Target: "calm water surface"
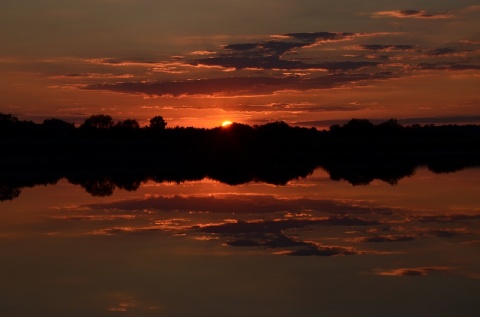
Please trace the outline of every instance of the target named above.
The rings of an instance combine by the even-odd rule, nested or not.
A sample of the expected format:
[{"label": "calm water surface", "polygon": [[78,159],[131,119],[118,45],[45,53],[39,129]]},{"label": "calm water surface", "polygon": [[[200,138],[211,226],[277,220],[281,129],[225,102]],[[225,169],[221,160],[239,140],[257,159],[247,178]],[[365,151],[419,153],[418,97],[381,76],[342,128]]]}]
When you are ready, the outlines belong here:
[{"label": "calm water surface", "polygon": [[231,186],[210,180],[180,183],[145,183],[135,192],[117,190],[111,197],[92,197],[79,187],[62,180],[58,184],[24,189],[18,199],[0,203],[0,240],[2,255],[0,263],[0,316],[328,316],[477,316],[480,308],[480,169],[469,169],[449,174],[434,174],[426,169],[418,169],[413,177],[402,179],[395,187],[378,180],[367,186],[353,186],[343,181],[331,181],[327,173],[318,168],[310,177],[289,182],[286,186],[275,186],[259,183]]}]

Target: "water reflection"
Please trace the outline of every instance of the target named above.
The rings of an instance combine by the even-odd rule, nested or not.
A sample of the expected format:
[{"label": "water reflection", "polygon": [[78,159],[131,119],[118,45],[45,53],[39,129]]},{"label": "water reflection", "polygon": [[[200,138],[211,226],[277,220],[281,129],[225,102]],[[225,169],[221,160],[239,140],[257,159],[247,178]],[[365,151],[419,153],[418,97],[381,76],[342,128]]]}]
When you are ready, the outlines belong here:
[{"label": "water reflection", "polygon": [[424,156],[380,155],[351,157],[347,156],[326,156],[321,163],[314,163],[306,161],[275,164],[262,164],[252,165],[251,162],[219,165],[193,166],[189,165],[161,166],[143,168],[136,166],[127,166],[123,168],[103,166],[99,168],[90,168],[82,169],[77,166],[65,169],[42,170],[34,169],[33,171],[27,168],[23,171],[13,171],[5,170],[0,176],[0,201],[11,200],[19,197],[22,188],[38,185],[54,185],[64,177],[69,183],[81,186],[91,195],[100,197],[111,196],[116,189],[123,189],[129,191],[136,191],[142,183],[153,181],[158,183],[169,182],[181,182],[201,180],[207,178],[231,185],[238,185],[253,182],[258,182],[276,185],[285,185],[290,181],[311,175],[316,168],[321,168],[329,173],[331,180],[345,180],[353,185],[367,185],[376,180],[381,180],[394,186],[402,179],[413,175],[416,169],[423,166],[436,173],[447,173],[459,171],[469,167],[480,166],[480,159],[475,156],[454,154],[446,155]]},{"label": "water reflection", "polygon": [[[436,174],[426,168],[417,168],[413,176],[403,179],[394,186],[375,177],[367,186],[352,186],[348,181],[331,181],[331,174],[317,168],[307,177],[292,180],[281,186],[259,182],[254,182],[233,186],[210,179],[179,182],[160,182],[153,178],[123,182],[106,178],[92,178],[87,181],[58,180],[55,185],[26,188],[18,199],[1,203],[0,242],[4,258],[0,265],[0,313],[7,316],[108,316],[115,315],[138,316],[213,316],[217,315],[240,316],[317,316],[321,314],[336,316],[367,315],[403,316],[414,310],[425,316],[470,316],[480,309],[478,298],[480,286],[480,169],[471,168],[449,174]],[[87,188],[106,195],[91,196],[84,193]]]}]

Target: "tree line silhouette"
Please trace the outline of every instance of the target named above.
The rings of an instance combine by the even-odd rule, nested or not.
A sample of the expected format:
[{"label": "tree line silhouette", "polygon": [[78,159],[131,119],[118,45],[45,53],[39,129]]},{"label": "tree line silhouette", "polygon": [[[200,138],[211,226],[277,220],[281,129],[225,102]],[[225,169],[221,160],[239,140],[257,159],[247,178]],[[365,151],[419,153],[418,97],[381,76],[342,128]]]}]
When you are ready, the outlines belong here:
[{"label": "tree line silhouette", "polygon": [[395,118],[376,125],[365,119],[353,119],[342,125],[332,125],[329,130],[291,126],[282,121],[252,126],[236,122],[226,127],[216,127],[211,129],[184,127],[167,128],[167,122],[160,116],[153,117],[147,126],[141,127],[134,118],[116,122],[111,117],[103,114],[90,116],[79,126],[56,118],[46,119],[40,124],[29,121],[22,121],[13,115],[0,113],[0,145],[2,152],[0,159],[0,200],[13,199],[19,195],[21,188],[38,184],[53,184],[63,177],[72,183],[80,185],[93,195],[105,196],[111,194],[115,188],[134,190],[144,181],[175,181],[198,180],[208,177],[232,185],[255,181],[282,185],[293,179],[307,176],[320,166],[335,180],[346,180],[354,185],[368,184],[374,179],[380,179],[394,185],[401,177],[412,175],[418,166],[428,166],[433,172],[451,172],[467,167],[480,165],[480,125],[447,125],[443,126],[423,125],[401,126]]}]

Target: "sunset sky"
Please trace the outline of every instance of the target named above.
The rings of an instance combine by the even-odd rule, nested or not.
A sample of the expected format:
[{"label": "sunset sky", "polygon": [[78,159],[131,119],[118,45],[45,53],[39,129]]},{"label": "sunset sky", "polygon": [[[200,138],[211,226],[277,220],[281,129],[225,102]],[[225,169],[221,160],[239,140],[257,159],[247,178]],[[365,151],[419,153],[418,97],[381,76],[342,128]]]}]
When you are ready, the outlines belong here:
[{"label": "sunset sky", "polygon": [[354,118],[364,118],[380,121],[394,117],[405,123],[480,123],[480,4],[474,0],[401,1],[357,0],[322,1],[306,0],[228,0],[178,0],[174,1],[138,0],[1,0],[0,5],[0,112],[13,114],[24,120],[39,122],[54,117],[78,124],[91,114],[109,114],[116,120],[135,118],[144,126],[152,116],[162,115],[170,126],[214,127],[226,120],[250,124],[281,120],[293,125],[322,128]]}]

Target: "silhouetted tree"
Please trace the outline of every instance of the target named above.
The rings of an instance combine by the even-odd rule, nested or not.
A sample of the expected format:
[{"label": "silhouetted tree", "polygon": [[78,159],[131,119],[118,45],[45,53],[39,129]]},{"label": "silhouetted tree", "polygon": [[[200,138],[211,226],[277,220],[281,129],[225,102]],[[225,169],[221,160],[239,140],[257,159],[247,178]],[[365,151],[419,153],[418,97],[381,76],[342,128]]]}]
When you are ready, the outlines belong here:
[{"label": "silhouetted tree", "polygon": [[17,117],[12,115],[13,114],[8,114],[0,113],[0,126],[12,125],[18,122],[18,118]]},{"label": "silhouetted tree", "polygon": [[110,196],[112,195],[116,187],[115,183],[110,179],[106,177],[101,178],[89,179],[82,182],[80,184],[87,192],[93,196],[101,197]]},{"label": "silhouetted tree", "polygon": [[140,127],[140,126],[137,120],[133,119],[127,119],[123,121],[119,121],[115,126],[116,127],[124,129],[139,129]]},{"label": "silhouetted tree", "polygon": [[111,116],[107,115],[100,114],[98,115],[93,115],[86,119],[82,125],[79,128],[108,129],[114,126],[114,122]]},{"label": "silhouetted tree", "polygon": [[18,118],[12,115],[13,114],[8,114],[0,113],[0,137],[11,135],[14,129],[18,124]]},{"label": "silhouetted tree", "polygon": [[12,200],[16,198],[20,195],[22,189],[15,187],[4,184],[0,184],[0,201]]},{"label": "silhouetted tree", "polygon": [[341,128],[339,124],[335,124],[331,126],[330,126],[329,130],[330,132],[335,134],[339,132]]},{"label": "silhouetted tree", "polygon": [[341,127],[342,131],[346,133],[349,136],[364,136],[371,135],[374,130],[375,125],[373,123],[366,119],[351,119],[350,121],[345,124]]},{"label": "silhouetted tree", "polygon": [[149,127],[153,129],[164,130],[167,124],[167,123],[163,118],[162,116],[156,116],[150,119],[150,125]]},{"label": "silhouetted tree", "polygon": [[381,133],[385,135],[386,134],[392,135],[397,133],[403,128],[397,120],[392,118],[387,121],[376,126],[376,127]]},{"label": "silhouetted tree", "polygon": [[44,131],[50,134],[54,134],[60,136],[64,136],[74,131],[76,129],[75,128],[74,124],[66,122],[66,121],[60,119],[52,118],[50,119],[45,119],[43,122],[42,127]]}]

